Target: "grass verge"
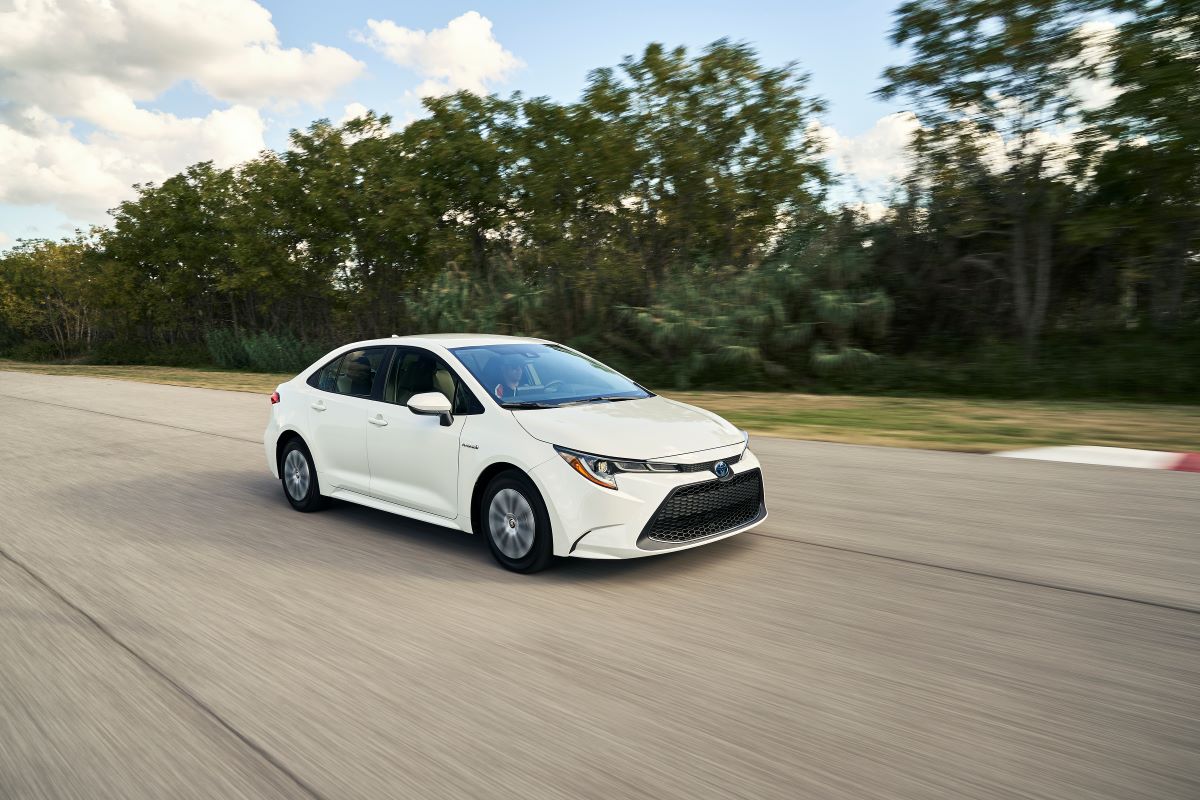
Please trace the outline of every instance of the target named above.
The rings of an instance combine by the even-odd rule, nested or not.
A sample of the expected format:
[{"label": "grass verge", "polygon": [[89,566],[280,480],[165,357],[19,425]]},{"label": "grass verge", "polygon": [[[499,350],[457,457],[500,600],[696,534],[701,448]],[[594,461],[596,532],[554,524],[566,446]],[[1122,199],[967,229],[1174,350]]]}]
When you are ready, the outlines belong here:
[{"label": "grass verge", "polygon": [[[713,392],[665,392],[668,396],[712,410],[753,433],[793,438],[864,444],[980,452],[1046,445],[1100,445],[1162,450],[1200,451],[1200,406],[1056,401],[1005,401],[968,399]],[[83,376],[207,388],[267,393],[291,375],[148,366],[48,365],[0,360],[0,370]]]},{"label": "grass verge", "polygon": [[42,364],[0,359],[0,371],[14,371],[56,375],[81,376],[193,387],[250,392],[270,392],[279,384],[295,376],[291,374],[258,373],[224,370],[213,368],[192,368],[136,365],[100,365]]},{"label": "grass verge", "polygon": [[677,399],[708,408],[744,428],[769,435],[849,443],[979,452],[1051,445],[1096,445],[1172,451],[1200,451],[1200,406],[1060,401],[1003,401],[971,399],[701,392],[670,394]]}]

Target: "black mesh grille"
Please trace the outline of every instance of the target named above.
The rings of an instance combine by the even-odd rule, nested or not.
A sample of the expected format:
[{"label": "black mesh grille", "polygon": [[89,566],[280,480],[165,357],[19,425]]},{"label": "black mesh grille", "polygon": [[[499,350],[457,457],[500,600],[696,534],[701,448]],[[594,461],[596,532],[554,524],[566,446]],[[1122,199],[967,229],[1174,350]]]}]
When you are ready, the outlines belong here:
[{"label": "black mesh grille", "polygon": [[[693,464],[677,464],[677,471],[690,473],[693,472],[712,471],[713,467],[717,462],[717,460]],[[741,453],[722,460],[723,460],[730,466],[737,464],[741,458]]]},{"label": "black mesh grille", "polygon": [[760,470],[755,469],[736,476],[728,481],[712,480],[680,487],[672,492],[659,508],[639,538],[639,543],[653,547],[653,543],[680,544],[715,535],[749,524],[758,518],[763,511],[763,494]]}]

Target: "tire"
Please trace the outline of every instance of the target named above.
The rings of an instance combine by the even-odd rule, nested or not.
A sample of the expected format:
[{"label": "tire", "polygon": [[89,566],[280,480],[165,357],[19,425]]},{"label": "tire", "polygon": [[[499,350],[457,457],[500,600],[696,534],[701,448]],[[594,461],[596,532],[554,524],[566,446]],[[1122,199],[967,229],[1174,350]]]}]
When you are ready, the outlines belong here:
[{"label": "tire", "polygon": [[321,495],[317,472],[310,453],[301,439],[295,437],[286,445],[280,460],[280,478],[285,497],[294,509],[303,512],[319,511],[327,505],[327,499]]},{"label": "tire", "polygon": [[488,485],[481,498],[479,513],[483,535],[495,559],[508,570],[526,574],[541,571],[550,565],[553,555],[553,542],[549,517],[540,494],[530,479],[520,472],[510,470],[497,475]]}]

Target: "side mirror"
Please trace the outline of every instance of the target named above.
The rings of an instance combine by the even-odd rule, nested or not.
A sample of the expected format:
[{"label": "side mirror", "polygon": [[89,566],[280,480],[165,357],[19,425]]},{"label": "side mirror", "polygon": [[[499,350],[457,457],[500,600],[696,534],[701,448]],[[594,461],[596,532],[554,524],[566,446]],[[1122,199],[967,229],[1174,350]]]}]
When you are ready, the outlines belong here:
[{"label": "side mirror", "polygon": [[428,392],[415,395],[410,398],[407,405],[411,412],[419,415],[438,416],[443,427],[450,426],[453,422],[452,408],[449,400],[439,392]]}]

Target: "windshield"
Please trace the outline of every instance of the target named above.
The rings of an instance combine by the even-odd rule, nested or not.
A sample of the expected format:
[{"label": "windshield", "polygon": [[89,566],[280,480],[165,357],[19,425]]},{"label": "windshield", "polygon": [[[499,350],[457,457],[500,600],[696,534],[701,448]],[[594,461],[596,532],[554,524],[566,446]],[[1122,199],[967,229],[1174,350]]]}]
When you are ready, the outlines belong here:
[{"label": "windshield", "polygon": [[651,397],[650,393],[620,374],[601,364],[568,348],[554,344],[529,343],[525,344],[502,344],[455,348],[450,350],[501,406],[508,408],[543,408],[588,402],[611,402]]}]

